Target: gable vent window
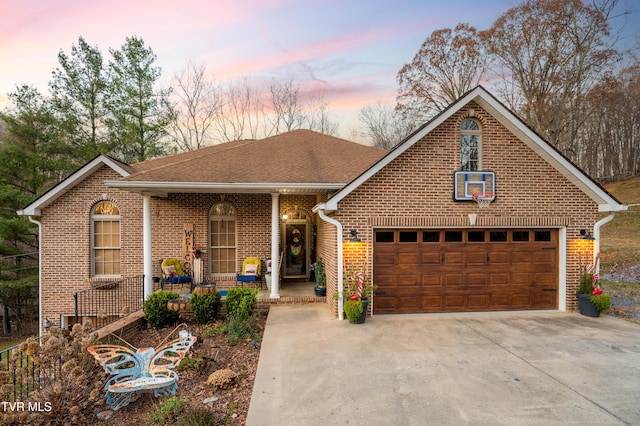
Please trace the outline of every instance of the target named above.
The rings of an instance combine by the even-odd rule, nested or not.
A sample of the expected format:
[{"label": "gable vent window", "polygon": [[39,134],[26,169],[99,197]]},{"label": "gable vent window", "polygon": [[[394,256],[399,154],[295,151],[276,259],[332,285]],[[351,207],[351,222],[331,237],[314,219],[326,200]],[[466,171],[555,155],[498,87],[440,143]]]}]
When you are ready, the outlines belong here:
[{"label": "gable vent window", "polygon": [[461,170],[466,171],[475,171],[480,170],[480,149],[481,129],[477,121],[470,119],[465,119],[461,124],[460,158]]},{"label": "gable vent window", "polygon": [[102,201],[96,205],[92,211],[91,221],[92,225],[91,231],[92,277],[114,277],[120,275],[120,253],[121,249],[120,226],[120,213],[118,208],[114,203],[107,201]]}]

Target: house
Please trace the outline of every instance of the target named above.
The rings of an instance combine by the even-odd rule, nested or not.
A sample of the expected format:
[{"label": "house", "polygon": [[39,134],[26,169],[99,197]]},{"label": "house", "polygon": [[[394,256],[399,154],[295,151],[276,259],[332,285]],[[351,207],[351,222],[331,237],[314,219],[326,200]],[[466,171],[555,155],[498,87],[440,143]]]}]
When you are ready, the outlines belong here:
[{"label": "house", "polygon": [[[307,280],[313,259],[323,258],[327,281],[327,304],[341,317],[341,302],[331,297],[355,269],[363,271],[377,287],[372,304],[374,314],[390,314],[475,311],[576,310],[575,292],[580,270],[597,259],[599,228],[626,207],[540,137],[481,86],[471,90],[389,152],[305,130],[298,130],[256,141],[236,141],[127,166],[103,155],[98,157],[18,213],[40,223],[42,315],[64,325],[73,308],[72,294],[96,281],[145,274],[145,295],[152,291],[152,278],[161,274],[159,264],[162,258],[189,255],[191,245],[206,247],[204,275],[223,287],[232,285],[245,257],[282,260],[282,266],[273,268],[270,298],[279,298],[280,283],[290,279]],[[594,244],[582,238],[587,232],[596,237]],[[350,242],[354,230],[360,242]]]}]

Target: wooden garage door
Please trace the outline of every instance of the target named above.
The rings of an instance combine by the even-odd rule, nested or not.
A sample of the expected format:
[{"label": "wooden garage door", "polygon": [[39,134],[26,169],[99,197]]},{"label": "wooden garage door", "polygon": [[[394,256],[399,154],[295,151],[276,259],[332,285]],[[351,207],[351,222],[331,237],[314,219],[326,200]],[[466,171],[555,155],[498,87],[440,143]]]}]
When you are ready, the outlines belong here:
[{"label": "wooden garage door", "polygon": [[403,230],[374,230],[374,282],[378,287],[375,293],[374,310],[375,314],[528,310],[557,309],[558,273],[558,230],[498,230],[494,229],[478,230]]}]

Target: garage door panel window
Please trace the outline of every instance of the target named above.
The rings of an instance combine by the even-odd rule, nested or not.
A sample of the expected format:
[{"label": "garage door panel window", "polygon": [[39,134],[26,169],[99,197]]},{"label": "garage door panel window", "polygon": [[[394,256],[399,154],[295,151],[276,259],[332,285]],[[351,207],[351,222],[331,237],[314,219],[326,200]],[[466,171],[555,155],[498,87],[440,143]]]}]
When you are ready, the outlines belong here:
[{"label": "garage door panel window", "polygon": [[445,242],[462,242],[463,240],[463,232],[461,231],[445,231],[445,239],[444,237]]},{"label": "garage door panel window", "polygon": [[440,232],[438,231],[423,231],[422,236],[422,242],[425,243],[439,243],[440,241]]},{"label": "garage door panel window", "polygon": [[394,232],[392,231],[379,231],[377,232],[376,233],[376,243],[393,243],[394,241]]},{"label": "garage door panel window", "polygon": [[550,231],[535,231],[535,241],[538,242],[547,242],[552,240]]}]

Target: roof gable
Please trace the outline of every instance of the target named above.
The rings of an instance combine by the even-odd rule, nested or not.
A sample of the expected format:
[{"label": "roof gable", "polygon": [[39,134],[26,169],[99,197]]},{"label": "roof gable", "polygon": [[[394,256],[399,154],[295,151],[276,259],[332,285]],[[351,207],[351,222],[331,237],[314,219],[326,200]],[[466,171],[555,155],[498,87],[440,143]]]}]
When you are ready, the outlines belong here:
[{"label": "roof gable", "polygon": [[361,185],[439,126],[469,103],[474,102],[486,111],[559,172],[597,203],[601,212],[609,212],[625,210],[624,206],[601,186],[553,147],[528,126],[524,122],[480,85],[468,92],[431,120],[422,126],[387,154],[326,201],[323,206],[324,210],[332,211],[338,209],[338,203]]},{"label": "roof gable", "polygon": [[84,179],[98,170],[103,166],[107,166],[119,174],[124,177],[128,176],[132,170],[129,165],[120,162],[104,155],[99,155],[72,174],[64,180],[52,188],[23,209],[17,211],[17,215],[40,216],[43,209],[75,186]]}]

